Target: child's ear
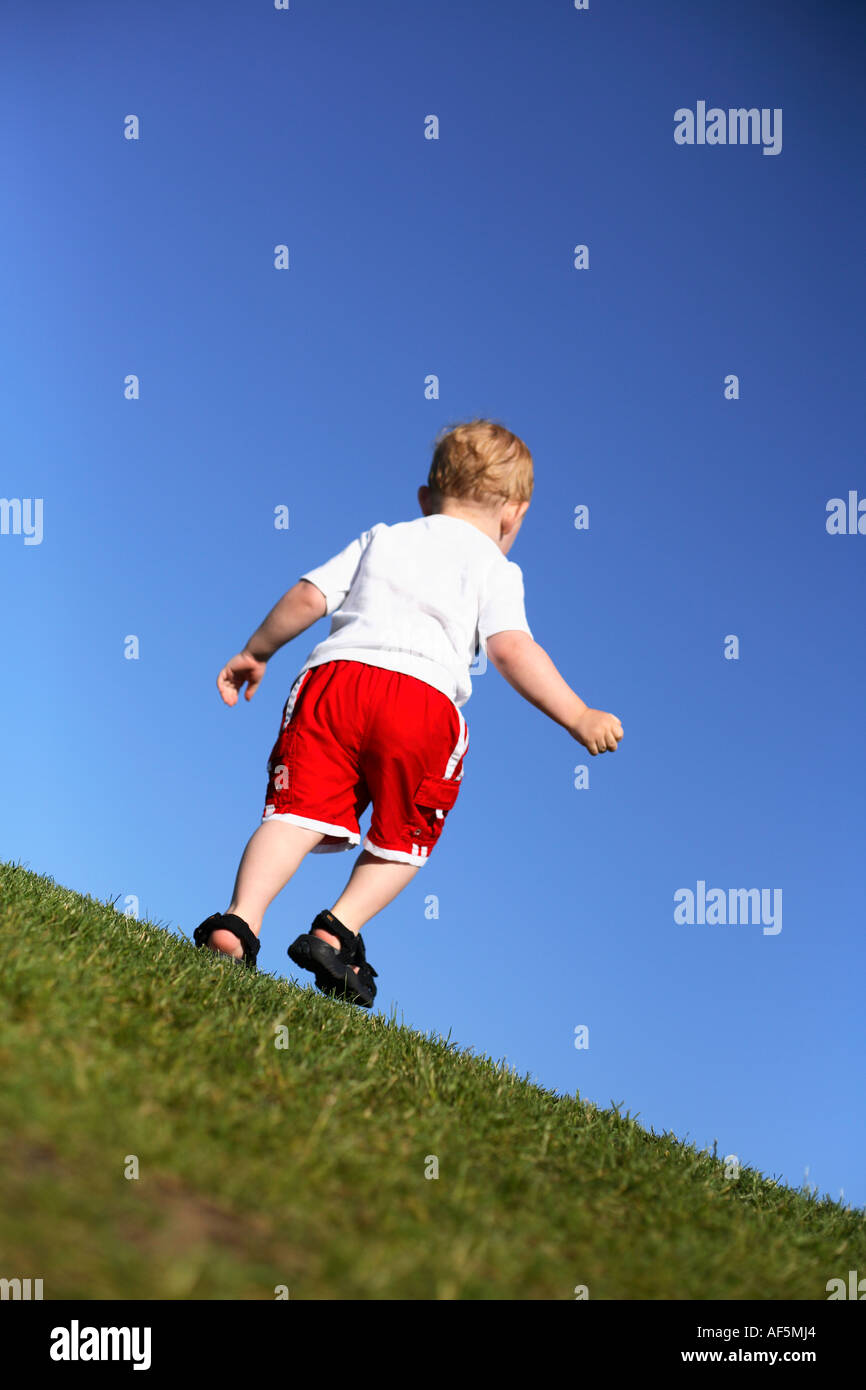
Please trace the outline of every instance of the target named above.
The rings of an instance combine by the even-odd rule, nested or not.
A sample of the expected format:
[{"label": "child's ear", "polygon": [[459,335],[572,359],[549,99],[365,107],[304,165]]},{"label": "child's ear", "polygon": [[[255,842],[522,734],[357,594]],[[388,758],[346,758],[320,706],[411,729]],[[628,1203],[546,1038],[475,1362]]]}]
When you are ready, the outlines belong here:
[{"label": "child's ear", "polygon": [[530,505],[529,501],[506,503],[502,510],[500,522],[501,539],[503,539],[518,529]]}]

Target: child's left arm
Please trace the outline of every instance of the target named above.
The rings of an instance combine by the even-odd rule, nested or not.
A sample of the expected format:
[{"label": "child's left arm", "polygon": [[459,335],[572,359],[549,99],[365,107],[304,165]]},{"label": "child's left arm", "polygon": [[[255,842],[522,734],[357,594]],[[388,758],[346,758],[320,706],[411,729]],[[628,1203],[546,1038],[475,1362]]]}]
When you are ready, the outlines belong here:
[{"label": "child's left arm", "polygon": [[240,690],[246,682],[245,698],[249,701],[263,678],[268,660],[284,644],[305,630],[326,613],[327,602],[324,594],[310,581],[302,579],[283,595],[241,651],[227,663],[218,675],[217,685],[224,702],[231,707],[237,703]]}]

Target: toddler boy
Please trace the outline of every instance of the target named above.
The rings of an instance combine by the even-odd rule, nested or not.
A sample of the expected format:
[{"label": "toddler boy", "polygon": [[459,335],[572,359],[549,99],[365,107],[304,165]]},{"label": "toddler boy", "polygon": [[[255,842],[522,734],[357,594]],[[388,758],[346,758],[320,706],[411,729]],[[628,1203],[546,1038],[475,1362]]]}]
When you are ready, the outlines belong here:
[{"label": "toddler boy", "polygon": [[264,912],[309,852],[338,851],[360,845],[359,818],[372,801],[372,820],[344,891],[288,949],[293,963],[312,972],[320,990],[371,1008],[376,992],[375,971],[367,961],[361,928],[390,903],[429,859],[459,792],[469,734],[461,710],[471,694],[470,665],[481,650],[517,692],[562,726],[593,755],[616,750],[624,732],[617,716],[585,706],[532,636],[526,619],[522,571],[507,557],[530,503],[534,483],[531,453],[521,440],[495,421],[476,419],[438,435],[426,486],[418,490],[422,517],[395,525],[377,524],[320,567],[310,570],[282,597],[243,649],[221,671],[216,682],[226,704],[235,705],[244,684],[251,700],[275,651],[326,614],[333,615],[330,633],[308,656],[290,691],[271,756],[263,820],[245,848],[228,910],[208,918],[194,932],[194,942],[255,967]]}]

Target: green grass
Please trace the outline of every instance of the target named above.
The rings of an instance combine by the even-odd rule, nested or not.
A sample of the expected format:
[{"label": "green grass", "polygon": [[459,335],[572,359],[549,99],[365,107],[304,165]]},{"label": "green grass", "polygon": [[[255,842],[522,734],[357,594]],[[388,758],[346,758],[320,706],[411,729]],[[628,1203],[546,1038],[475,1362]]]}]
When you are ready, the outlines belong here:
[{"label": "green grass", "polygon": [[[725,1180],[723,1163],[672,1136],[649,1133],[630,1116],[546,1091],[497,1063],[266,974],[254,974],[193,948],[176,935],[12,865],[0,865],[0,922],[3,946],[0,1000],[0,1160],[3,1176],[0,1277],[43,1277],[45,1298],[273,1299],[278,1285],[300,1299],[574,1299],[575,1285],[587,1285],[591,1299],[825,1299],[827,1279],[866,1265],[864,1214],[742,1169],[738,1180]],[[424,1178],[428,1154],[439,1158],[439,1180]],[[139,1178],[124,1177],[129,1155],[138,1159]],[[275,1047],[279,1027],[287,1029],[288,1047]]]}]

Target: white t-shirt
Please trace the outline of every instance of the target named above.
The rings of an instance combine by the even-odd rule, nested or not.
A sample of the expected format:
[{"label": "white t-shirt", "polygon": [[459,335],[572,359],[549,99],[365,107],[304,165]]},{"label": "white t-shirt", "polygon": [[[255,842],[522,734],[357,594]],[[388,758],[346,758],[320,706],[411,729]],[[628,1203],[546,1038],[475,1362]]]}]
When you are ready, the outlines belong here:
[{"label": "white t-shirt", "polygon": [[312,650],[301,671],[334,659],[352,660],[410,674],[444,692],[459,709],[471,696],[470,667],[479,651],[486,651],[486,638],[503,630],[520,630],[532,635],[526,619],[522,570],[506,558],[492,539],[466,520],[439,513],[394,525],[376,524],[329,561],[301,576],[321,590],[333,615],[330,634]]}]

